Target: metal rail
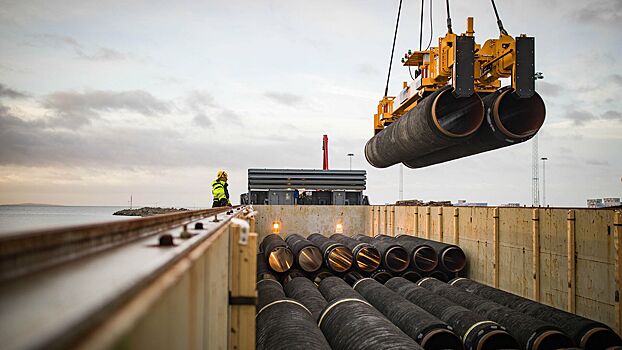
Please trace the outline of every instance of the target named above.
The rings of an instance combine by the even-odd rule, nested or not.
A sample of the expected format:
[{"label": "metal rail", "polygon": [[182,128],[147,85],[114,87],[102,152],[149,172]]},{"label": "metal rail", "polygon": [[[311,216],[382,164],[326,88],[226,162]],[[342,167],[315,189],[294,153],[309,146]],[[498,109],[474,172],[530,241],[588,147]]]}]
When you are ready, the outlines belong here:
[{"label": "metal rail", "polygon": [[[18,234],[0,237],[0,335],[4,349],[28,349],[39,348],[54,349],[81,346],[107,348],[119,340],[105,335],[103,343],[99,329],[106,327],[138,299],[146,303],[145,293],[153,293],[160,295],[187,269],[197,250],[203,250],[214,240],[228,233],[232,218],[243,215],[242,207],[199,210],[124,221]],[[136,322],[145,312],[146,307],[140,312],[133,312],[131,317],[124,316],[124,322],[116,322],[112,328],[127,325],[129,317]],[[150,304],[157,305],[159,298],[151,298]],[[228,258],[229,250],[222,257]],[[88,341],[95,336],[96,342]]]}]

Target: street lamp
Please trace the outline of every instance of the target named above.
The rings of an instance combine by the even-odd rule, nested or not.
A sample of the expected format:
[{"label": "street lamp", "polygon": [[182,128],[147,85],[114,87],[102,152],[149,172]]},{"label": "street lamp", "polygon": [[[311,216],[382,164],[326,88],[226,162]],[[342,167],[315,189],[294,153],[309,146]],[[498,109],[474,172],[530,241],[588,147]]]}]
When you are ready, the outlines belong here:
[{"label": "street lamp", "polygon": [[541,158],[542,164],[542,170],[543,188],[542,186],[543,192],[543,206],[545,207],[547,206],[546,197],[546,178],[545,163],[548,159],[547,157],[543,157]]},{"label": "street lamp", "polygon": [[349,165],[350,165],[349,169],[352,170],[352,157],[355,155],[352,153],[348,153],[347,155],[349,158]]}]

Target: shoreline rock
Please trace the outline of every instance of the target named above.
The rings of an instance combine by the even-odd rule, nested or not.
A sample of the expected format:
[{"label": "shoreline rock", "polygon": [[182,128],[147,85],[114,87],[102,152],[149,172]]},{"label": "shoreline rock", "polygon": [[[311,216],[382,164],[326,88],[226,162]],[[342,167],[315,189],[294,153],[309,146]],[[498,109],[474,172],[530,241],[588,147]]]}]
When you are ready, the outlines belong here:
[{"label": "shoreline rock", "polygon": [[142,207],[144,208],[130,209],[125,209],[117,211],[112,215],[123,216],[139,216],[144,217],[165,214],[179,212],[187,211],[190,209],[180,208],[172,208],[150,207]]}]

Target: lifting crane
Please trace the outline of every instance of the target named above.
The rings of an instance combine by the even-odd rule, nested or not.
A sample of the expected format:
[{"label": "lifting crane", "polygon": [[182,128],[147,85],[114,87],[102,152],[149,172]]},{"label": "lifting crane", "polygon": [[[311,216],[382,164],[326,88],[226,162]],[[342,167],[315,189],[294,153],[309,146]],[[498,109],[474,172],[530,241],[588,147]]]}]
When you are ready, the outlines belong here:
[{"label": "lifting crane", "polygon": [[[535,72],[535,39],[524,34],[513,38],[503,27],[493,0],[492,1],[500,32],[500,37],[486,40],[483,44],[476,43],[473,17],[467,17],[466,30],[463,34],[453,34],[447,1],[448,30],[444,37],[438,38],[438,46],[416,51],[408,50],[400,61],[406,67],[416,67],[415,80],[411,83],[404,82],[403,89],[398,96],[384,96],[379,102],[373,124],[375,137],[366,145],[366,157],[373,166],[384,167],[401,162],[410,167],[421,167],[509,145],[496,143],[494,148],[482,147],[469,150],[451,150],[451,146],[460,146],[472,139],[483,139],[481,134],[499,129],[505,134],[499,136],[511,139],[510,144],[522,142],[536,134],[544,120],[544,104],[535,90],[535,79],[542,78],[541,74]],[[405,133],[412,133],[412,130],[393,130],[392,140],[402,144],[392,144],[387,140],[374,140],[377,136],[390,138],[379,134],[402,118],[411,114],[413,119],[431,119],[438,129],[440,136],[454,137],[428,149],[416,146],[417,142],[406,138]],[[440,111],[446,106],[471,99],[466,105],[471,107],[471,111],[456,115],[457,107],[452,109],[454,127],[459,119],[465,122],[457,127],[458,133],[453,133],[447,117],[445,128]],[[428,111],[415,111],[431,94],[436,99]],[[389,152],[390,147],[401,150],[388,161],[378,160]],[[475,116],[480,113],[476,105],[476,100],[484,101],[481,118]],[[511,86],[501,87],[501,78],[511,78]],[[490,110],[496,114],[497,124],[491,125]],[[403,129],[412,127],[413,120],[398,127]],[[486,104],[486,96],[496,94],[494,100]],[[422,163],[410,160],[426,158]],[[399,135],[403,136],[401,141],[394,140]],[[442,154],[449,147],[447,155]],[[509,109],[515,109],[512,114]]]}]

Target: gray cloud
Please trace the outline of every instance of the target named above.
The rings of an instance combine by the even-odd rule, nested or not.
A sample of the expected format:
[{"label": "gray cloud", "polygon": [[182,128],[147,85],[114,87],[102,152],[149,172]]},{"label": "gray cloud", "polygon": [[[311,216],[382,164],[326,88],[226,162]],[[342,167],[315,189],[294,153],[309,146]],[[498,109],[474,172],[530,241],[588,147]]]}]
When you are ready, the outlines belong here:
[{"label": "gray cloud", "polygon": [[171,103],[160,99],[143,90],[118,91],[112,91],[92,90],[94,91],[78,92],[67,91],[61,92],[57,92],[47,95],[41,102],[42,106],[50,110],[54,115],[52,122],[62,126],[79,126],[89,124],[91,118],[97,118],[101,112],[108,112],[118,110],[124,110],[138,113],[146,116],[150,116],[163,114],[171,112]]},{"label": "gray cloud", "polygon": [[206,114],[201,112],[201,113],[196,114],[193,119],[194,124],[195,124],[200,127],[205,128],[210,128],[213,124],[213,123],[210,118],[205,115]]},{"label": "gray cloud", "polygon": [[618,111],[613,110],[609,110],[600,115],[596,115],[592,113],[588,112],[584,110],[571,110],[564,116],[568,119],[573,120],[574,124],[580,126],[595,120],[607,120],[622,121],[622,113]]},{"label": "gray cloud", "polygon": [[557,84],[541,81],[537,83],[537,91],[541,92],[543,96],[548,96],[555,97],[560,95],[565,89],[563,86]]},{"label": "gray cloud", "polygon": [[194,90],[188,94],[185,100],[186,103],[189,108],[196,112],[201,111],[206,108],[215,108],[219,106],[215,103],[215,98],[210,94],[204,91]]},{"label": "gray cloud", "polygon": [[610,79],[611,81],[620,86],[622,86],[622,75],[617,74],[613,73],[615,74],[611,74]]},{"label": "gray cloud", "polygon": [[571,120],[573,121],[575,125],[583,125],[588,122],[589,122],[594,120],[598,118],[593,114],[589,112],[581,110],[570,110],[565,116],[566,118]]},{"label": "gray cloud", "polygon": [[[279,139],[269,136],[263,139],[259,137],[254,139],[252,150],[249,150],[247,140],[237,140],[229,138],[225,140],[212,137],[192,138],[172,127],[151,128],[144,125],[100,128],[95,126],[76,129],[65,129],[53,128],[44,120],[24,120],[10,114],[8,110],[0,105],[0,166],[11,165],[34,167],[59,166],[63,168],[84,167],[109,170],[120,169],[157,169],[211,164],[232,169],[241,167],[239,159],[251,159],[258,165],[274,161],[273,154],[293,141],[285,138]],[[295,162],[301,154],[290,152],[279,158],[280,163]]]},{"label": "gray cloud", "polygon": [[604,119],[613,120],[622,121],[622,113],[618,111],[610,110],[608,110],[600,117]]},{"label": "gray cloud", "polygon": [[297,105],[303,101],[304,97],[302,96],[285,92],[281,92],[269,91],[263,95],[280,104],[288,106],[293,106]]},{"label": "gray cloud", "polygon": [[585,2],[585,6],[573,12],[573,17],[582,22],[587,23],[607,26],[619,24],[622,19],[622,1],[618,0],[598,0],[594,1]]},{"label": "gray cloud", "polygon": [[114,49],[105,47],[99,47],[92,49],[87,48],[72,37],[49,34],[42,34],[40,35],[36,35],[35,38],[46,43],[50,44],[54,47],[58,48],[63,47],[68,47],[81,59],[96,61],[115,61],[127,59],[128,55]]},{"label": "gray cloud", "polygon": [[15,90],[11,89],[0,83],[0,97],[17,98],[23,98],[28,97],[28,94]]},{"label": "gray cloud", "polygon": [[602,166],[609,166],[609,162],[608,161],[604,161],[592,159],[588,159],[584,162],[589,165]]}]

